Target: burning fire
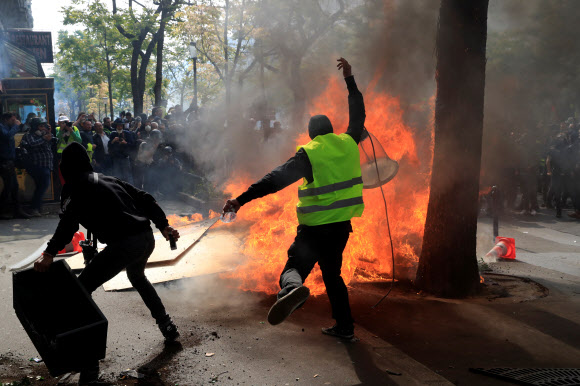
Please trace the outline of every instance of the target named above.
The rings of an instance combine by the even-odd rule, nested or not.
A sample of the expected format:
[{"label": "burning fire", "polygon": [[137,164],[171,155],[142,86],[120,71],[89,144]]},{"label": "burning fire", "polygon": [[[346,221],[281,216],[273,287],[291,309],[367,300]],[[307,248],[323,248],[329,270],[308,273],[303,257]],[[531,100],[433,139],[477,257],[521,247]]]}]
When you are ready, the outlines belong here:
[{"label": "burning fire", "polygon": [[175,227],[180,227],[186,225],[203,220],[203,216],[199,213],[195,213],[190,216],[180,216],[173,214],[167,216],[168,221],[170,226]]},{"label": "burning fire", "polygon": [[[196,213],[189,216],[180,216],[173,214],[167,216],[168,221],[170,226],[175,227],[180,227],[204,220],[203,215],[199,213]],[[208,215],[205,219],[212,219],[220,216],[220,213],[214,211],[210,209]]]},{"label": "burning fire", "polygon": [[[431,154],[423,157],[430,164],[424,173],[420,173],[416,142],[419,138],[417,130],[404,124],[402,108],[398,99],[375,90],[378,79],[375,79],[364,93],[367,117],[365,125],[379,140],[390,157],[399,162],[400,168],[395,179],[383,187],[387,203],[395,254],[396,277],[413,279],[420,251],[428,201]],[[252,223],[242,251],[247,257],[247,262],[229,276],[237,278],[243,290],[261,291],[272,294],[279,291],[279,276],[287,260],[287,251],[296,234],[297,221],[295,209],[297,201],[297,183],[279,192],[248,203],[238,212],[238,221],[247,221]],[[354,231],[351,235],[343,256],[342,275],[347,284],[354,280],[363,281],[387,279],[392,275],[392,264],[386,218],[381,193],[379,188],[364,191],[365,212],[361,218],[354,218],[352,222]],[[348,109],[344,84],[336,80],[331,80],[325,91],[311,103],[311,115],[322,113],[329,117],[337,133],[344,132],[348,124]],[[317,265],[305,283],[314,295],[324,293],[324,285]],[[227,185],[225,191],[233,197],[239,195],[254,181],[247,178],[239,178]],[[296,145],[308,143],[309,138],[305,132],[296,139]],[[428,137],[426,148],[432,151]]]}]

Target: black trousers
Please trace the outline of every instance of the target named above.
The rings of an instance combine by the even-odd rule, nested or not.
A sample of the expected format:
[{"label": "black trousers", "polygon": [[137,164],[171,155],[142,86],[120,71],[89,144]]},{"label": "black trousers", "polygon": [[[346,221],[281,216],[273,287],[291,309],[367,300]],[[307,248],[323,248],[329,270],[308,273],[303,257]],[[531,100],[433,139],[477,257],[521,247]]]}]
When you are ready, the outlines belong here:
[{"label": "black trousers", "polygon": [[81,283],[90,294],[100,286],[115,276],[125,268],[127,276],[132,285],[137,291],[150,311],[152,316],[159,323],[166,321],[167,315],[164,306],[156,291],[145,275],[145,267],[148,259],[155,247],[154,234],[150,231],[129,236],[120,242],[109,245],[94,257],[81,273],[78,278]]},{"label": "black trousers", "polygon": [[17,207],[18,203],[18,185],[14,161],[12,160],[0,160],[0,177],[3,179],[4,187],[0,195],[0,210],[5,211],[8,206],[10,199]]},{"label": "black trousers", "polygon": [[318,261],[332,309],[332,316],[340,326],[351,327],[354,321],[351,314],[347,288],[341,276],[342,256],[352,229],[350,221],[338,223],[329,224],[318,226],[310,226],[300,225],[297,229],[297,235],[294,242],[288,250],[288,260],[280,277],[280,284],[281,290],[278,295],[278,299],[284,296],[293,289],[302,285]]}]

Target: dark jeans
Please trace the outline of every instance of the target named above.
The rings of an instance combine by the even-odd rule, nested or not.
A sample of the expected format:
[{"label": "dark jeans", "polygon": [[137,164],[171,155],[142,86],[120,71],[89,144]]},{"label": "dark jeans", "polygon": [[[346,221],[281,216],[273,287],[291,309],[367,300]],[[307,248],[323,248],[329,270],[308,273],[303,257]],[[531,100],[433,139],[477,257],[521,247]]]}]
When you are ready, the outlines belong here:
[{"label": "dark jeans", "polygon": [[101,174],[109,175],[111,174],[112,166],[112,161],[109,155],[106,155],[98,161],[95,160],[94,171],[98,173],[103,173]]},{"label": "dark jeans", "polygon": [[566,199],[565,192],[569,190],[568,185],[568,179],[571,177],[557,173],[556,173],[551,175],[551,191],[553,195],[556,209],[560,212],[564,204]]},{"label": "dark jeans", "polygon": [[149,166],[139,161],[135,161],[133,168],[133,172],[134,186],[138,188],[139,189],[144,189],[145,183],[145,176],[146,168]]},{"label": "dark jeans", "polygon": [[332,309],[332,316],[340,326],[351,327],[353,323],[349,302],[347,289],[341,276],[342,255],[352,229],[350,222],[343,222],[318,226],[298,226],[297,235],[294,242],[288,250],[288,260],[280,277],[280,284],[281,290],[278,295],[278,299],[284,296],[293,289],[301,286],[317,262],[320,267]]},{"label": "dark jeans", "polygon": [[155,247],[155,242],[152,230],[139,234],[126,237],[123,241],[109,245],[102,251],[95,256],[81,273],[78,278],[87,291],[91,293],[104,283],[111,279],[124,269],[126,269],[127,276],[132,285],[137,291],[150,311],[152,316],[159,323],[164,321],[167,317],[165,309],[156,291],[145,275],[145,267],[148,259]]},{"label": "dark jeans", "polygon": [[18,205],[18,185],[15,168],[14,161],[12,160],[0,160],[0,176],[3,181],[4,187],[0,195],[0,211],[6,211],[8,207],[9,200],[11,200],[14,204]]},{"label": "dark jeans", "polygon": [[129,157],[124,158],[118,157],[112,158],[112,172],[114,176],[128,183],[133,184],[133,179],[130,161]]},{"label": "dark jeans", "polygon": [[32,209],[39,210],[41,209],[42,201],[43,196],[50,184],[51,172],[50,168],[34,165],[26,169],[33,179],[36,185],[31,204]]},{"label": "dark jeans", "polygon": [[537,198],[537,180],[535,176],[530,174],[522,174],[520,180],[521,184],[522,198],[522,209],[527,211],[534,210],[539,210]]}]

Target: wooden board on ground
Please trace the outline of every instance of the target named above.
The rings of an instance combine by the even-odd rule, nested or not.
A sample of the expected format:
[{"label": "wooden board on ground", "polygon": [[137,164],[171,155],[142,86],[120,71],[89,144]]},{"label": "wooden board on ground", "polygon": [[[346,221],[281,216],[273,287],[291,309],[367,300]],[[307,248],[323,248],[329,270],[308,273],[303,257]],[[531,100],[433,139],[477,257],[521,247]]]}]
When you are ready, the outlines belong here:
[{"label": "wooden board on ground", "polygon": [[[209,219],[198,222],[177,228],[180,233],[180,238],[177,242],[177,250],[171,250],[170,247],[169,242],[164,239],[160,232],[155,232],[154,235],[156,244],[155,249],[148,261],[148,263],[157,262],[168,262],[168,265],[173,260],[179,258],[181,254],[195,242],[215,221],[214,219]],[[74,270],[84,269],[84,259],[81,253],[77,256],[67,259],[67,264]]]},{"label": "wooden board on ground", "polygon": [[[215,229],[210,229],[206,235],[174,265],[170,265],[159,267],[146,268],[146,275],[151,283],[157,283],[223,272],[234,269],[244,258],[239,251],[241,244],[240,240],[225,228],[217,228]],[[123,271],[103,285],[106,291],[111,291],[127,289],[132,287],[126,276],[126,272]]]}]

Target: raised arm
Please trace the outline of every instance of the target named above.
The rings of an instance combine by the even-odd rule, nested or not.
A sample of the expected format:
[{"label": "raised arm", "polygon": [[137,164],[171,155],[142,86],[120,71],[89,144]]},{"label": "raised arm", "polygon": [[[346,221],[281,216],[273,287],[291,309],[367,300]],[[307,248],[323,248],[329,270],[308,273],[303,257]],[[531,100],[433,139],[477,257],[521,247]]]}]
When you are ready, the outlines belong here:
[{"label": "raised arm", "polygon": [[353,75],[351,65],[343,58],[339,58],[337,66],[339,70],[342,69],[349,94],[348,93],[349,115],[349,125],[346,133],[352,137],[357,144],[360,142],[361,136],[364,129],[364,124],[366,116],[363,97],[358,89]]}]

